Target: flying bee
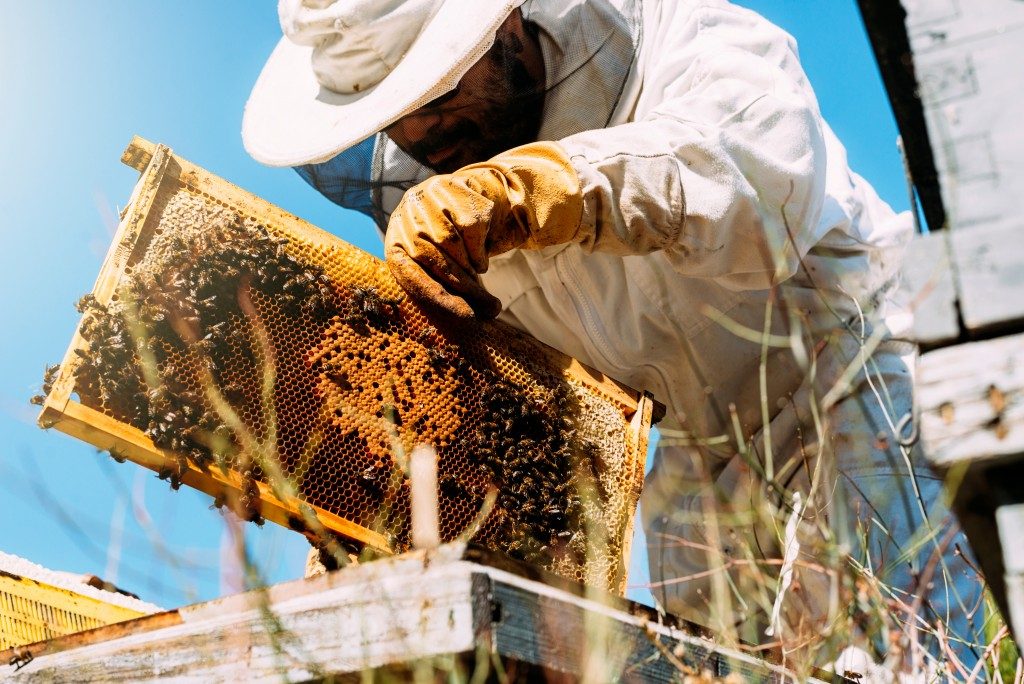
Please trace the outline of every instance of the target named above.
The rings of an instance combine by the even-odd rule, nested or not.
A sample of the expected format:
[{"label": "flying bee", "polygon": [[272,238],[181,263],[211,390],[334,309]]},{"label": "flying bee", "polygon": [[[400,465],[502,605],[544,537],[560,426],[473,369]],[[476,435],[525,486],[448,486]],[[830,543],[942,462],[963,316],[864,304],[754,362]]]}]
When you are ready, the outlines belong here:
[{"label": "flying bee", "polygon": [[84,295],[76,302],[75,307],[79,313],[85,313],[87,309],[89,309],[98,306],[98,303],[95,297],[91,294]]}]

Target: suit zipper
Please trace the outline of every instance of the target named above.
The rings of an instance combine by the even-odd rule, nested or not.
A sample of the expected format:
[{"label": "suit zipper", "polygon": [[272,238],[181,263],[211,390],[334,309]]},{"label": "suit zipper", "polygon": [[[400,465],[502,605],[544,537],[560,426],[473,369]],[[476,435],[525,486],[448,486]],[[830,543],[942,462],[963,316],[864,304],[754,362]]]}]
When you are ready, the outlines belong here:
[{"label": "suit zipper", "polygon": [[590,298],[587,297],[581,280],[574,265],[570,263],[566,255],[569,250],[564,250],[555,256],[556,271],[561,281],[568,291],[578,315],[583,323],[584,330],[597,349],[604,357],[604,362],[610,367],[619,367],[613,360],[615,356],[609,343],[607,333],[600,321],[599,317],[594,313],[594,308],[589,305]]}]

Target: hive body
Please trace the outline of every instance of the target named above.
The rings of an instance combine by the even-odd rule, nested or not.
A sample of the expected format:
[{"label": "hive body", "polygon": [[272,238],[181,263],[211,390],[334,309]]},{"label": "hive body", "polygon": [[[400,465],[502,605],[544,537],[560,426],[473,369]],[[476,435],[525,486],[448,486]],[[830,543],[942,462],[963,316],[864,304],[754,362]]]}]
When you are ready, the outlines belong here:
[{"label": "hive body", "polygon": [[[324,531],[392,553],[409,545],[409,501],[404,459],[416,444],[431,443],[439,457],[439,503],[442,541],[472,535],[474,541],[536,563],[569,578],[620,591],[640,484],[654,402],[500,323],[457,325],[431,318],[403,294],[381,261],[172,155],[167,149],[136,141],[125,158],[144,171],[100,275],[84,320],[45,402],[41,421],[219,498],[249,518],[264,517],[315,537]],[[95,320],[120,311],[124,352],[135,375],[122,382],[103,377],[112,364]],[[217,254],[235,243],[263,245],[255,252],[270,274],[220,265]],[[204,302],[186,306],[169,300],[185,291]],[[493,510],[484,510],[490,487],[497,491]],[[265,258],[267,249],[280,249],[281,260]],[[285,277],[274,271],[279,262],[290,264]],[[209,283],[223,275],[228,285]]]},{"label": "hive body", "polygon": [[120,594],[99,590],[83,583],[82,578],[47,570],[23,559],[0,552],[0,650],[53,638],[140,617],[160,610],[157,606]]}]

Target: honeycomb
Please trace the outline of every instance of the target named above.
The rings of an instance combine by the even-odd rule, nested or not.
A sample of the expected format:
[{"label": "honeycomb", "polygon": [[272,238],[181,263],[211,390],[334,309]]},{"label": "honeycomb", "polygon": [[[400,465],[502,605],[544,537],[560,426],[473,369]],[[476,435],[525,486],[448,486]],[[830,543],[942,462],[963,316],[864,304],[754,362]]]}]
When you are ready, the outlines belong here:
[{"label": "honeycomb", "polygon": [[288,215],[254,212],[241,191],[223,192],[215,176],[181,172],[164,174],[152,204],[142,207],[141,231],[125,233],[107,258],[123,263],[109,297],[84,297],[79,335],[62,368],[79,403],[151,439],[156,460],[113,447],[94,430],[66,430],[156,470],[176,487],[183,483],[205,490],[249,520],[261,521],[270,500],[297,499],[288,517],[270,516],[324,545],[324,534],[398,553],[410,547],[409,494],[404,458],[417,444],[432,444],[438,455],[440,531],[443,542],[463,538],[538,565],[570,579],[616,591],[624,585],[624,555],[642,478],[648,422],[637,440],[635,421],[640,395],[611,391],[571,363],[527,336],[499,323],[457,324],[428,315],[401,291],[383,262],[326,233],[316,231]]}]

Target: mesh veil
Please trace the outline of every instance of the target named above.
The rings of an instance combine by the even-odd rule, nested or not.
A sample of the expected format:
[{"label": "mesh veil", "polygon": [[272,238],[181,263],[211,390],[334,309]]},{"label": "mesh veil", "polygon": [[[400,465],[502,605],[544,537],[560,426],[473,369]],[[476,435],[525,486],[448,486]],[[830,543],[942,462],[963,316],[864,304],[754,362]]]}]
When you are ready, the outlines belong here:
[{"label": "mesh veil", "polygon": [[[641,38],[638,0],[528,0],[521,7],[524,20],[536,30],[545,62],[546,77],[543,114],[538,140],[557,140],[579,132],[608,126],[621,98],[627,78],[634,65]],[[402,151],[383,133],[379,133],[325,162],[295,167],[300,176],[335,204],[370,216],[383,235],[391,212],[406,190],[436,173]]]}]

